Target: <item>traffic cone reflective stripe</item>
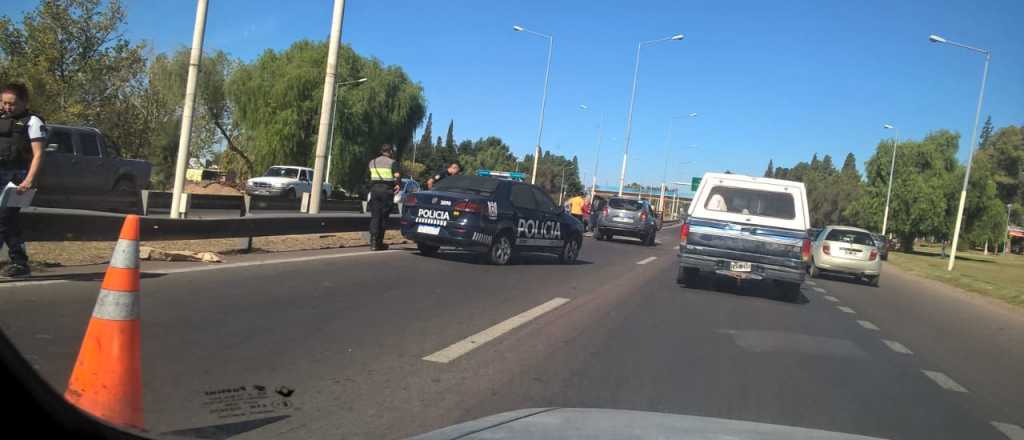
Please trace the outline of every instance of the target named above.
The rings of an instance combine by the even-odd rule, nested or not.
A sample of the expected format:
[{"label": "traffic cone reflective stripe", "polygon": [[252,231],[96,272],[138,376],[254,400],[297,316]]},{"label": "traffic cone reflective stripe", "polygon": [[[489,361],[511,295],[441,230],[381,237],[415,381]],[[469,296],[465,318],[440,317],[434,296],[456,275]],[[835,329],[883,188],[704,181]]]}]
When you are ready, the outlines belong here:
[{"label": "traffic cone reflective stripe", "polygon": [[138,252],[139,218],[133,215],[126,218],[104,279],[64,397],[81,409],[112,424],[143,429],[141,382],[140,319]]}]

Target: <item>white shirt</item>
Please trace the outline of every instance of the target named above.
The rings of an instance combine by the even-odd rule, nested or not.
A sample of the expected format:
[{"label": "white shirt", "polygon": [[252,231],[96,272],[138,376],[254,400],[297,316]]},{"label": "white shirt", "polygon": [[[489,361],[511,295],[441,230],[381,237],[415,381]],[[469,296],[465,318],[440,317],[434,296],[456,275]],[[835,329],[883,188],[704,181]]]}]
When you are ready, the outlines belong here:
[{"label": "white shirt", "polygon": [[48,136],[48,130],[44,122],[38,117],[32,114],[28,122],[28,134],[31,142],[41,141],[45,141]]}]

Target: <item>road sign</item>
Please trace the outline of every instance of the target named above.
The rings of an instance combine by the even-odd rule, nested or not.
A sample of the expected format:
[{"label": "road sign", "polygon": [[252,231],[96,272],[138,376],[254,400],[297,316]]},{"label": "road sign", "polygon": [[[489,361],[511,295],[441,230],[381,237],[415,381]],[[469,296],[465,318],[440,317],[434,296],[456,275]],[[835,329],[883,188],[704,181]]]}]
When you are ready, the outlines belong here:
[{"label": "road sign", "polygon": [[691,184],[691,191],[696,192],[699,186],[701,181],[701,177],[692,177]]}]

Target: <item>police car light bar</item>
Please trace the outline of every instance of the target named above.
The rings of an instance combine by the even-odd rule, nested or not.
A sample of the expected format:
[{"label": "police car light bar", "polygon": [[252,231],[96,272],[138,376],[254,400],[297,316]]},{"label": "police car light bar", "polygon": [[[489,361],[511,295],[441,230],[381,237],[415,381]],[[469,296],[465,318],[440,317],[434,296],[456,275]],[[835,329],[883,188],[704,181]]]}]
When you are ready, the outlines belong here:
[{"label": "police car light bar", "polygon": [[493,171],[489,170],[482,169],[477,171],[477,176],[488,177],[493,177],[503,179],[519,181],[525,181],[526,174],[522,172]]}]

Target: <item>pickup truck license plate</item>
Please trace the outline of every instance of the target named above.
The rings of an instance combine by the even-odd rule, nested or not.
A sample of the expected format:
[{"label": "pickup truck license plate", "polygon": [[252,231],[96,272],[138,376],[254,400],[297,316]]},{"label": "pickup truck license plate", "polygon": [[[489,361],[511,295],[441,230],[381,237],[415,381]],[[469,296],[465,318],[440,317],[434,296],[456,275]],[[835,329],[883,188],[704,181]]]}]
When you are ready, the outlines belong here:
[{"label": "pickup truck license plate", "polygon": [[730,270],[737,272],[751,272],[751,263],[747,262],[732,261],[730,264]]},{"label": "pickup truck license plate", "polygon": [[440,226],[417,225],[417,232],[419,233],[433,235],[438,235],[440,231]]},{"label": "pickup truck license plate", "polygon": [[632,219],[631,218],[623,217],[615,217],[614,216],[613,221],[627,223],[631,223],[632,221]]}]

